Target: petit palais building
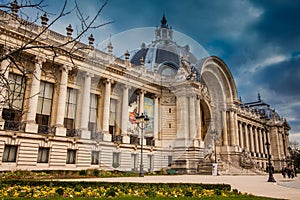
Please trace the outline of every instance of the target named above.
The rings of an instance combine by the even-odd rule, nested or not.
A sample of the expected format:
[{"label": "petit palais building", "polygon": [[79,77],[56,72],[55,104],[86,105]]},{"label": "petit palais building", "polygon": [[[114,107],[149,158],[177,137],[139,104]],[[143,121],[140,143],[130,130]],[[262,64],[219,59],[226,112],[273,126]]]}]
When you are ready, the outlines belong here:
[{"label": "petit palais building", "polygon": [[181,46],[174,41],[172,28],[168,26],[165,16],[161,19],[160,24],[153,32],[153,41],[145,41],[135,53],[124,52],[122,59],[113,54],[113,44],[109,42],[105,51],[101,51],[95,48],[93,35],[89,36],[89,44],[78,42],[67,43],[72,37],[72,27],[68,25],[66,36],[47,29],[47,16],[43,15],[41,25],[27,23],[17,15],[16,11],[8,12],[0,10],[0,43],[2,56],[18,48],[40,34],[31,45],[67,44],[57,49],[55,57],[52,49],[28,48],[17,52],[1,61],[0,150],[0,170],[75,170],[90,169],[132,171],[139,172],[142,163],[144,172],[152,172],[169,169],[176,170],[177,173],[211,173],[213,163],[218,163],[218,174],[230,174],[263,173],[266,169],[269,155],[276,171],[289,164],[289,133],[290,127],[287,121],[258,96],[257,102],[244,103],[239,99],[234,79],[228,66],[218,57],[210,56],[199,59],[191,53],[188,44]]}]

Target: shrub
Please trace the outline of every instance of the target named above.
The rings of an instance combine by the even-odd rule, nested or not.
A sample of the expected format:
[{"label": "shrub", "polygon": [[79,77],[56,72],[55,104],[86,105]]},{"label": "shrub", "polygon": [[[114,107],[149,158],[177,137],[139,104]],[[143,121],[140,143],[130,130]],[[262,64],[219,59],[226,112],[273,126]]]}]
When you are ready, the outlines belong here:
[{"label": "shrub", "polygon": [[222,191],[220,189],[216,189],[215,188],[214,193],[218,196],[222,195]]},{"label": "shrub", "polygon": [[74,191],[79,192],[83,191],[82,190],[82,186],[79,184],[75,186]]},{"label": "shrub", "polygon": [[116,195],[116,190],[113,188],[109,188],[107,192],[106,193],[106,197],[115,197]]},{"label": "shrub", "polygon": [[57,195],[62,196],[64,193],[64,189],[60,187],[58,188],[57,188],[55,192],[57,193],[55,194],[59,194]]},{"label": "shrub", "polygon": [[80,170],[79,173],[80,176],[87,176],[87,171],[85,170]]},{"label": "shrub", "polygon": [[97,169],[93,169],[92,174],[94,176],[98,177],[100,173],[101,172]]}]

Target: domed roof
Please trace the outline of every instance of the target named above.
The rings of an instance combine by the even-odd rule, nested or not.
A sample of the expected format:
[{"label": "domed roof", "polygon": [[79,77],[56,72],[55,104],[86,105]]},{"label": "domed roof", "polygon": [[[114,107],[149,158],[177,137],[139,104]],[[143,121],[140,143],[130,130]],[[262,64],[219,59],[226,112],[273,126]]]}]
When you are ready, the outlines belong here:
[{"label": "domed roof", "polygon": [[265,103],[261,98],[260,93],[258,93],[258,101],[254,102],[246,103],[242,105],[243,107],[250,108],[250,109],[255,111],[259,114],[261,118],[268,119],[280,119],[280,115],[274,110],[276,109],[271,109],[269,104]]},{"label": "domed roof", "polygon": [[138,66],[143,63],[145,68],[151,71],[156,71],[162,75],[167,76],[172,76],[176,75],[180,64],[181,57],[183,57],[191,63],[196,63],[197,59],[189,50],[189,45],[181,46],[177,44],[177,43],[173,41],[173,28],[168,26],[167,21],[164,14],[161,21],[161,26],[155,30],[155,41],[152,41],[152,43],[147,45],[144,42],[141,46],[141,49],[136,52],[131,59],[131,63],[132,63]]}]

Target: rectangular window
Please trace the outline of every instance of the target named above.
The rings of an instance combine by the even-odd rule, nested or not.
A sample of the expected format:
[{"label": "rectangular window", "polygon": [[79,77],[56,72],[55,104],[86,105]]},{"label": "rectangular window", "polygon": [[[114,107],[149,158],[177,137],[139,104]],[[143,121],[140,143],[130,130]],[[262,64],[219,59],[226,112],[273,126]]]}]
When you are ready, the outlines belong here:
[{"label": "rectangular window", "polygon": [[9,83],[9,88],[7,92],[8,101],[6,103],[6,107],[18,110],[21,110],[23,107],[23,103],[25,91],[25,77],[21,76],[22,75],[12,74],[10,72],[8,79]]},{"label": "rectangular window", "polygon": [[92,133],[96,133],[97,129],[97,121],[98,105],[98,100],[99,96],[95,94],[91,94],[90,97],[90,110],[89,119],[88,130],[92,132]]},{"label": "rectangular window", "polygon": [[171,166],[173,161],[171,160],[173,159],[172,156],[168,156],[168,166],[170,167]]},{"label": "rectangular window", "polygon": [[91,164],[96,165],[100,164],[99,163],[99,151],[92,151],[92,153]]},{"label": "rectangular window", "polygon": [[69,164],[75,164],[76,162],[76,150],[70,149],[68,149],[67,152],[67,158],[66,163]]},{"label": "rectangular window", "polygon": [[25,76],[21,76],[16,74],[9,74],[8,78],[8,82],[9,86],[8,87],[6,91],[5,89],[5,103],[2,114],[2,117],[5,121],[4,129],[9,130],[19,130],[20,121],[21,121],[23,105],[24,99],[26,80]]},{"label": "rectangular window", "polygon": [[113,158],[112,167],[117,168],[120,166],[120,153],[118,152],[113,152]]},{"label": "rectangular window", "polygon": [[66,104],[65,111],[64,125],[67,130],[67,136],[75,136],[75,123],[76,115],[77,101],[77,97],[78,91],[75,89],[71,88],[67,88]]},{"label": "rectangular window", "polygon": [[16,145],[5,145],[3,156],[3,157],[2,161],[5,162],[16,162],[17,153],[18,149],[18,146]]},{"label": "rectangular window", "polygon": [[54,86],[52,83],[48,83],[44,81],[41,81],[40,84],[40,91],[38,99],[37,112],[36,117],[36,121],[39,126],[38,129],[38,133],[48,133],[49,129],[51,114],[52,106],[52,102]]},{"label": "rectangular window", "polygon": [[38,156],[37,163],[48,163],[49,161],[49,153],[50,149],[48,148],[46,148],[40,147],[38,151]]},{"label": "rectangular window", "polygon": [[137,154],[131,154],[131,167],[132,171],[137,171],[137,161],[138,163],[137,158],[138,160]]},{"label": "rectangular window", "polygon": [[116,113],[117,101],[115,100],[111,100],[110,104],[110,108],[109,123],[109,130],[110,134],[114,135],[115,133]]},{"label": "rectangular window", "polygon": [[151,172],[153,171],[154,163],[154,158],[153,160],[154,156],[152,155],[148,155],[148,171]]}]

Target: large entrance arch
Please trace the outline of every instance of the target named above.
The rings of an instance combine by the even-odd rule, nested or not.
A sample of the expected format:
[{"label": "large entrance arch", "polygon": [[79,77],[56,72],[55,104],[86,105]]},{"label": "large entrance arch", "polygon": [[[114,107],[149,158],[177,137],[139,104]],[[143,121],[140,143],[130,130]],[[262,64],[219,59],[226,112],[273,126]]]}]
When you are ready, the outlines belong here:
[{"label": "large entrance arch", "polygon": [[214,134],[218,133],[217,137],[219,145],[228,145],[227,122],[227,117],[226,119],[228,109],[233,106],[234,102],[237,100],[237,96],[236,87],[233,80],[232,76],[228,68],[219,58],[215,57],[211,57],[206,59],[203,63],[201,71],[201,82],[206,86],[209,93],[210,101],[209,105],[211,112],[211,116],[210,123],[205,134],[204,143],[206,148],[210,148],[213,143]]}]

